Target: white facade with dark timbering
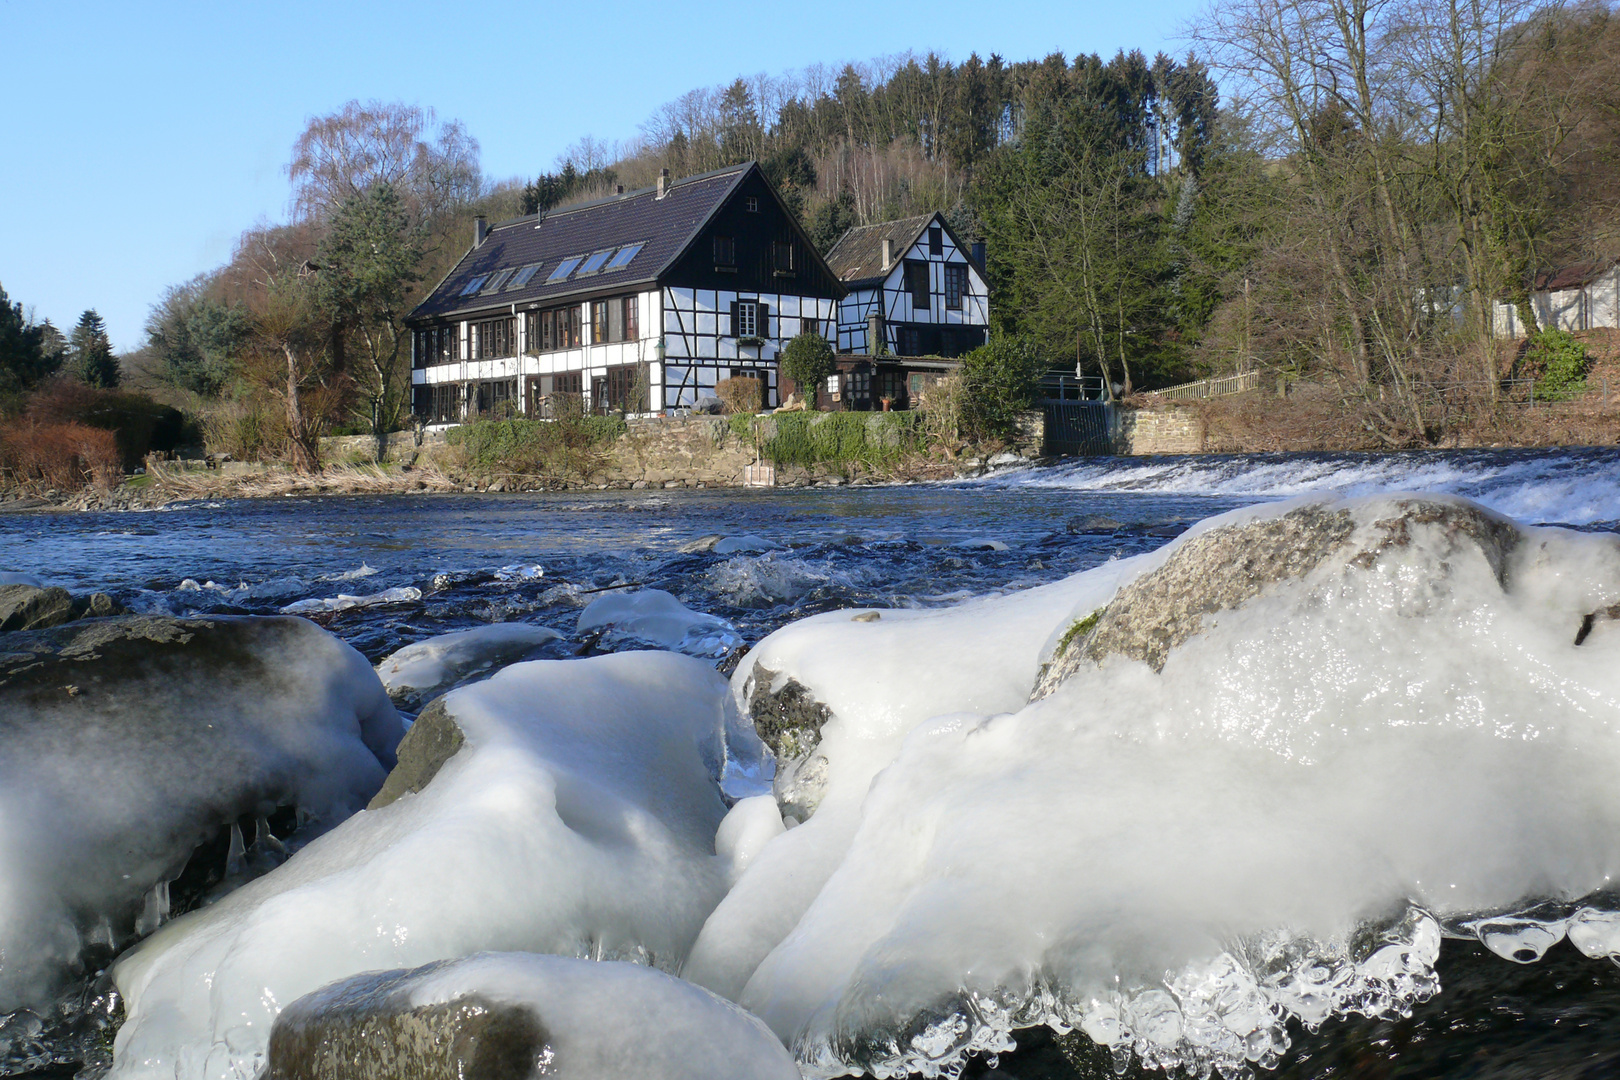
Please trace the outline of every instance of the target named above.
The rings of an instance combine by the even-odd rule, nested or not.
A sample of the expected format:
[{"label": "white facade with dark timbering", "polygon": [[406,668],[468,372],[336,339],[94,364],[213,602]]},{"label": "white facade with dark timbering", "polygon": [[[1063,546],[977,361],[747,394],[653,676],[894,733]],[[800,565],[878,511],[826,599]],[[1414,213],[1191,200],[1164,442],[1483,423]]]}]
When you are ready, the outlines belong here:
[{"label": "white facade with dark timbering", "polygon": [[986,341],[989,323],[988,289],[980,260],[954,234],[938,213],[851,229],[828,254],[828,263],[849,291],[839,305],[837,347],[840,354],[871,354],[869,330],[879,325],[887,353],[899,356],[960,356]]},{"label": "white facade with dark timbering", "polygon": [[764,407],[775,406],[784,396],[776,361],[784,343],[807,328],[830,336],[843,289],[758,169],[751,163],[630,193],[478,230],[472,249],[412,316],[413,410],[428,425],[454,424],[476,416],[554,415],[563,404],[589,411],[659,412],[695,406],[726,378],[757,378]]}]

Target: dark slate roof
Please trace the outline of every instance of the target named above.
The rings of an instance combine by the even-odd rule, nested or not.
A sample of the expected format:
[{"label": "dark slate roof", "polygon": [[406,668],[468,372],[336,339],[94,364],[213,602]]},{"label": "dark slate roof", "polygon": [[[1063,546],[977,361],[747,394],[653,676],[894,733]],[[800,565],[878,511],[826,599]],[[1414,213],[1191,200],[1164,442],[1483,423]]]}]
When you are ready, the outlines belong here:
[{"label": "dark slate roof", "polygon": [[[409,317],[415,319],[508,309],[512,306],[652,284],[673,263],[740,182],[757,166],[751,162],[671,182],[662,200],[656,197],[656,188],[646,188],[576,206],[554,209],[542,217],[534,214],[492,226],[483,244],[471,249]],[[546,279],[562,260],[637,243],[646,245],[625,268],[582,277],[575,274],[549,285]],[[524,287],[461,296],[462,290],[474,277],[506,269],[516,269],[539,262],[540,268]]]},{"label": "dark slate roof", "polygon": [[1552,270],[1539,272],[1534,279],[1532,291],[1537,292],[1547,291],[1552,292],[1579,288],[1583,287],[1613,267],[1620,259],[1609,258],[1593,262],[1576,264]]},{"label": "dark slate roof", "polygon": [[930,213],[913,217],[851,228],[840,239],[825,260],[846,287],[855,288],[877,283],[884,278],[893,266],[885,270],[882,264],[883,239],[892,241],[893,256],[898,259],[915,244],[927,226],[938,215]]}]

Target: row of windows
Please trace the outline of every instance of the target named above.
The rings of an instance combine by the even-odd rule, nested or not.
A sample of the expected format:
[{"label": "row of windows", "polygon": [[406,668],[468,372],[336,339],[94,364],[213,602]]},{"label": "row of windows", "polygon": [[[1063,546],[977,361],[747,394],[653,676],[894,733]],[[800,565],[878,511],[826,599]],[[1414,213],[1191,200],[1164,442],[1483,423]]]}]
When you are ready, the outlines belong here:
[{"label": "row of windows", "polygon": [[[546,285],[561,281],[572,275],[577,278],[620,270],[628,266],[644,247],[644,242],[561,259],[545,280]],[[468,281],[459,294],[463,297],[519,289],[529,284],[544,264],[537,262],[520,267],[508,268],[476,275]]]},{"label": "row of windows", "polygon": [[[526,350],[532,354],[583,347],[584,312],[579,304],[525,313]],[[589,305],[592,344],[632,342],[640,338],[638,297],[628,296],[595,301]],[[518,354],[515,319],[507,316],[473,323],[469,329],[468,359],[502,358]],[[416,366],[423,367],[463,360],[455,325],[416,331]],[[741,338],[769,337],[771,325],[768,306],[759,301],[747,300],[732,302],[730,336]],[[798,332],[826,335],[828,328],[821,319],[808,315],[800,318]],[[779,319],[778,331],[786,332]]]},{"label": "row of windows", "polygon": [[[796,245],[791,241],[778,241],[771,242],[771,270],[775,276],[792,276],[796,274]],[[714,262],[717,270],[735,271],[737,267],[736,240],[730,236],[715,235],[712,240]]]}]

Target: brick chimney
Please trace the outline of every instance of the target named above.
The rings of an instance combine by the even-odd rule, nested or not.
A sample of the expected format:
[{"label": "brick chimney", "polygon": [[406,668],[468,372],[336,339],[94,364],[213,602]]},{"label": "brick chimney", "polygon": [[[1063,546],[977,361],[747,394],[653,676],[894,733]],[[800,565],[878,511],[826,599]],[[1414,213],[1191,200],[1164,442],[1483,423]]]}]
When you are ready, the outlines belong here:
[{"label": "brick chimney", "polygon": [[487,237],[488,231],[488,225],[487,220],[483,215],[479,215],[475,218],[474,227],[474,237],[473,248],[480,247]]},{"label": "brick chimney", "polygon": [[670,172],[668,168],[663,168],[660,172],[657,182],[656,198],[660,200],[665,197],[669,186]]},{"label": "brick chimney", "polygon": [[882,269],[885,273],[890,269],[893,264],[893,240],[885,237],[882,241]]}]

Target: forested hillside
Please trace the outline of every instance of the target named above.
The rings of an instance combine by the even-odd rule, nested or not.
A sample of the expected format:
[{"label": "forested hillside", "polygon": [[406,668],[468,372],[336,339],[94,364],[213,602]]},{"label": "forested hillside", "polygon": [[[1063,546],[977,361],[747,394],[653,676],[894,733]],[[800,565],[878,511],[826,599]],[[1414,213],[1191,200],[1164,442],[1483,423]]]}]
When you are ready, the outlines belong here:
[{"label": "forested hillside", "polygon": [[1023,339],[1052,367],[1105,375],[1123,390],[1150,388],[1209,373],[1256,369],[1330,388],[1338,405],[1392,446],[1434,439],[1436,387],[1469,386],[1490,397],[1515,362],[1488,334],[1491,301],[1511,297],[1528,317],[1526,286],[1534,269],[1615,253],[1620,206],[1614,154],[1620,143],[1620,40],[1606,4],[1536,5],[1507,0],[1226,0],[1198,24],[1187,56],[1053,56],[1027,60],[909,55],[699,88],[653,112],[635,139],[609,145],[588,136],[532,176],[493,184],[481,172],[477,143],[461,125],[405,105],[355,103],[311,122],[289,159],[294,212],[287,224],[244,232],[232,263],[173,289],[154,306],[145,353],[126,360],[144,383],[196,404],[235,452],[307,458],[319,433],[397,428],[408,406],[404,315],[465,250],[474,213],[497,219],[653,182],[663,167],[680,176],[757,158],[824,249],[850,226],[939,208],[965,237],[987,242],[996,331]]}]

